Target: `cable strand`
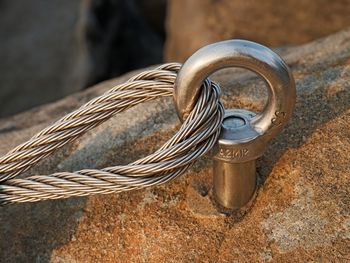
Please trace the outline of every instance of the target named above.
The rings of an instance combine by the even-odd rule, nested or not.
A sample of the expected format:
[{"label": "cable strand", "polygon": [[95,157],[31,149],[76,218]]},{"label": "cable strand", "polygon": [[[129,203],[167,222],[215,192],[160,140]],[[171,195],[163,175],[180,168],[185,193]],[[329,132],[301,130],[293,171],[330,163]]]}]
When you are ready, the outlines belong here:
[{"label": "cable strand", "polygon": [[154,153],[126,165],[120,165],[98,169],[85,169],[73,172],[60,172],[49,175],[35,175],[24,178],[14,178],[24,172],[68,143],[73,141],[110,118],[116,114],[140,103],[156,99],[160,97],[172,96],[177,73],[181,65],[177,63],[170,63],[140,73],[131,78],[126,82],[115,86],[98,97],[93,99],[41,131],[0,158],[0,205],[24,202],[36,202],[41,200],[65,198],[73,196],[85,196],[93,194],[103,194],[116,193],[158,185],[171,181],[182,174],[197,160],[211,150],[218,138],[222,121],[224,116],[224,108],[219,99],[220,95],[220,87],[209,79],[205,80],[202,85],[201,93],[194,108],[176,133]]}]

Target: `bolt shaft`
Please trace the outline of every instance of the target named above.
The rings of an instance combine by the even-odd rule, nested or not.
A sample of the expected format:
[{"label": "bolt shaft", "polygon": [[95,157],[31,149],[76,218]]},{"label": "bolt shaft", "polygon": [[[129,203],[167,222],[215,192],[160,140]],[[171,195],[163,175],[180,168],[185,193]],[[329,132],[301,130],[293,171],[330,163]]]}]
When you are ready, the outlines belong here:
[{"label": "bolt shaft", "polygon": [[256,160],[253,160],[241,163],[235,163],[225,162],[218,160],[214,160],[213,172],[214,194],[216,199],[219,204],[227,208],[234,209],[238,209],[244,207],[250,201],[254,194],[256,187]]}]

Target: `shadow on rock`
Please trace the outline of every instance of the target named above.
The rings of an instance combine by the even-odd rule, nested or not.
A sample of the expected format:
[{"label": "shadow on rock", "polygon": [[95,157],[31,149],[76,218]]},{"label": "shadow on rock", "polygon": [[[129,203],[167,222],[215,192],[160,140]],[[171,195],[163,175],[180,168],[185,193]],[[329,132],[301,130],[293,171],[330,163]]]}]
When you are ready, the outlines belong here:
[{"label": "shadow on rock", "polygon": [[74,235],[80,219],[83,214],[83,210],[86,200],[85,198],[74,198],[66,200],[60,200],[46,201],[38,203],[31,203],[12,205],[0,207],[0,231],[1,235],[0,244],[0,258],[5,259],[6,262],[49,262],[51,255],[53,249],[66,243],[71,240]]}]

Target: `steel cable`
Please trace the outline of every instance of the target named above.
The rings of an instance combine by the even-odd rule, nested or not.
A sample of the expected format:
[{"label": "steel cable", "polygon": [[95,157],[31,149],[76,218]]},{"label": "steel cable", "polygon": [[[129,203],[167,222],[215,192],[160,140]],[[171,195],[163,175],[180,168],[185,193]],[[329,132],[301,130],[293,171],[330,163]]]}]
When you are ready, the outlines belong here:
[{"label": "steel cable", "polygon": [[175,135],[166,142],[162,147],[152,154],[127,165],[114,166],[101,169],[88,169],[72,172],[60,172],[49,175],[35,175],[24,178],[15,178],[52,153],[117,114],[143,102],[166,96],[172,96],[174,84],[178,71],[181,65],[177,63],[169,63],[152,70],[145,71],[114,87],[98,97],[93,99],[76,110],[68,114],[34,136],[29,140],[10,151],[0,159],[0,204],[5,204],[21,202],[35,202],[40,200],[66,198],[72,196],[84,196],[94,194],[104,194],[127,191],[162,184],[170,181],[182,174],[198,159],[209,151],[216,144],[224,114],[224,109],[219,99],[220,89],[218,85],[208,79],[203,82],[201,94],[194,108]]}]

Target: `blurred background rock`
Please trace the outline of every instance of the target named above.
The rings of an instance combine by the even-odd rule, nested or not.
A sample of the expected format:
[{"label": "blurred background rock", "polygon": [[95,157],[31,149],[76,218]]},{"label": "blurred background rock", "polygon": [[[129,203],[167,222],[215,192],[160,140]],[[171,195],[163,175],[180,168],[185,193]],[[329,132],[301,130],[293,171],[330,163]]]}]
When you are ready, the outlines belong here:
[{"label": "blurred background rock", "polygon": [[272,47],[291,45],[304,43],[340,30],[349,26],[350,0],[338,0],[334,1],[320,0],[281,1],[273,0],[257,1],[247,0],[93,0],[0,0],[0,117],[8,116],[35,106],[55,100],[104,80],[120,75],[131,70],[166,61],[183,61],[198,48],[209,43],[230,38],[241,38],[253,40]]},{"label": "blurred background rock", "polygon": [[76,91],[80,90],[101,81],[124,73],[131,70],[162,62],[163,44],[165,40],[165,31],[164,27],[166,0],[30,0],[0,0],[0,117],[7,116],[41,104],[56,100]]}]

